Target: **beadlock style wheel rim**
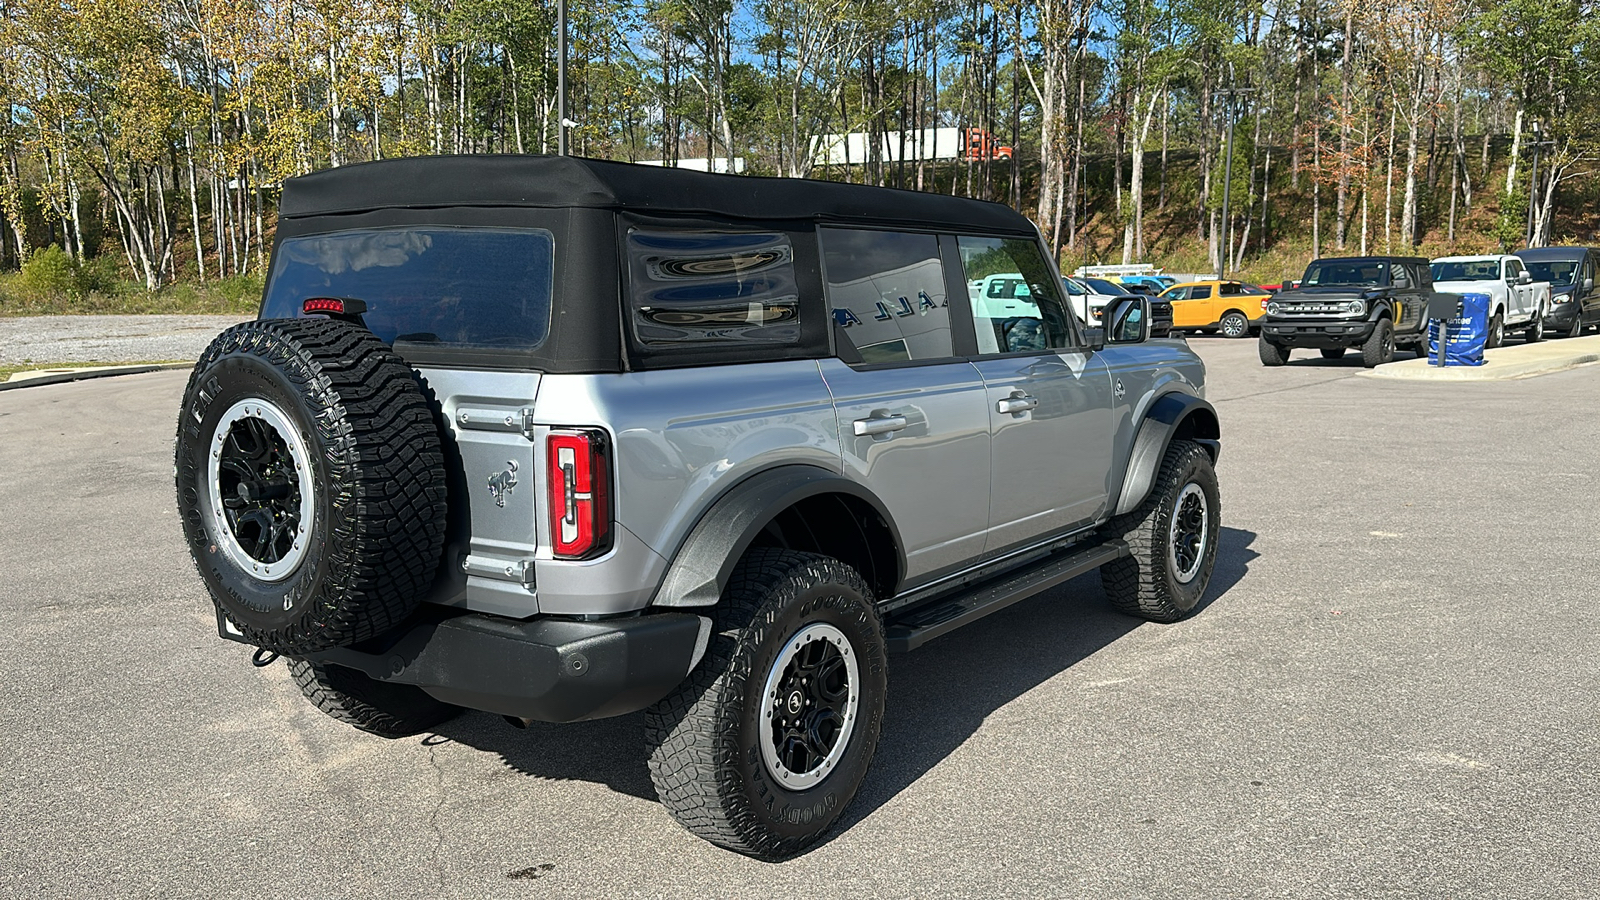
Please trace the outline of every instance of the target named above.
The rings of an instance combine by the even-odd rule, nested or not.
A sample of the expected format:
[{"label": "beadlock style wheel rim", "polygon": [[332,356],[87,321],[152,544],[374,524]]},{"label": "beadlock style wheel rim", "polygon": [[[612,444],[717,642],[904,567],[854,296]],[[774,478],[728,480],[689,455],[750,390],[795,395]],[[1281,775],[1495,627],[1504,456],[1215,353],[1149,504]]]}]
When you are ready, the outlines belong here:
[{"label": "beadlock style wheel rim", "polygon": [[837,766],[848,746],[859,712],[859,665],[849,639],[837,628],[827,623],[812,623],[788,639],[765,680],[760,706],[759,741],[764,764],[772,777],[789,790],[803,790],[822,782]]},{"label": "beadlock style wheel rim", "polygon": [[1174,505],[1169,533],[1168,550],[1169,567],[1177,581],[1187,585],[1197,577],[1206,553],[1209,521],[1209,510],[1204,492],[1199,485],[1192,482],[1183,487]]},{"label": "beadlock style wheel rim", "polygon": [[279,582],[290,576],[303,560],[308,548],[307,532],[312,518],[313,494],[309,453],[299,432],[280,408],[267,400],[249,399],[234,404],[222,415],[208,444],[207,489],[212,529],[219,550],[243,571],[263,582]]}]

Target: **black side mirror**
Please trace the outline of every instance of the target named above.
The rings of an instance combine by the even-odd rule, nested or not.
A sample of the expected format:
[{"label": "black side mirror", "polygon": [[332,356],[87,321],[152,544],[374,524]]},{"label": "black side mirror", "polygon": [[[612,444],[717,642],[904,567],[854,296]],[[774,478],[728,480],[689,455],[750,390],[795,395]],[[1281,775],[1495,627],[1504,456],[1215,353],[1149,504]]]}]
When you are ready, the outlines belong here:
[{"label": "black side mirror", "polygon": [[1152,315],[1148,296],[1126,296],[1116,298],[1109,303],[1102,314],[1102,322],[1106,324],[1105,341],[1111,344],[1142,343],[1149,338]]},{"label": "black side mirror", "polygon": [[1083,330],[1085,340],[1088,347],[1091,351],[1099,351],[1104,349],[1106,343],[1105,334],[1105,329],[1100,327],[1088,327]]}]

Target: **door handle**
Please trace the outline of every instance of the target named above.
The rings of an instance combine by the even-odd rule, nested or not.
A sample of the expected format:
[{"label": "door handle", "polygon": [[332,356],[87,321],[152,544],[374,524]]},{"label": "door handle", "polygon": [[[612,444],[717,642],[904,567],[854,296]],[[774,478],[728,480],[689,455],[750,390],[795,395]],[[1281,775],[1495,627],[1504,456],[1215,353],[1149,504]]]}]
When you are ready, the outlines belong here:
[{"label": "door handle", "polygon": [[995,406],[999,413],[1017,415],[1036,408],[1039,404],[1037,399],[1020,391],[1014,391],[1010,397],[999,400]]},{"label": "door handle", "polygon": [[853,420],[853,431],[856,436],[875,436],[889,434],[905,429],[908,425],[907,417],[900,415],[883,415],[875,414],[869,418]]}]

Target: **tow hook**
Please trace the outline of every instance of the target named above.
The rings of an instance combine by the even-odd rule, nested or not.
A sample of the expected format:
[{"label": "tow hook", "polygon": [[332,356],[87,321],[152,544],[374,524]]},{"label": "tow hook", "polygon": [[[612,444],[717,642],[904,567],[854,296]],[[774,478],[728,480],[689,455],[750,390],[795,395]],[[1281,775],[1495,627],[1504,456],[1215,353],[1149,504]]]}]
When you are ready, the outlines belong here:
[{"label": "tow hook", "polygon": [[252,665],[258,668],[263,668],[269,666],[279,658],[280,654],[265,648],[258,648],[253,655],[251,661]]}]

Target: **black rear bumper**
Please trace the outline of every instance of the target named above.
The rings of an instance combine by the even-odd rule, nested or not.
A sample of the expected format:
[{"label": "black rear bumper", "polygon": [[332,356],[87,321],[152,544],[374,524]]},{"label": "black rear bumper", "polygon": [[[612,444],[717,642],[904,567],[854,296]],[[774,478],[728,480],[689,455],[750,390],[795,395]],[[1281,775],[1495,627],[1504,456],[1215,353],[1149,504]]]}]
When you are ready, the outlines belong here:
[{"label": "black rear bumper", "polygon": [[309,655],[312,660],[358,670],[377,680],[418,686],[440,701],[512,717],[552,722],[602,718],[637,711],[663,698],[682,681],[704,653],[711,621],[691,613],[661,613],[591,622],[546,618],[523,621],[473,614],[417,625],[384,653],[335,648]]}]

